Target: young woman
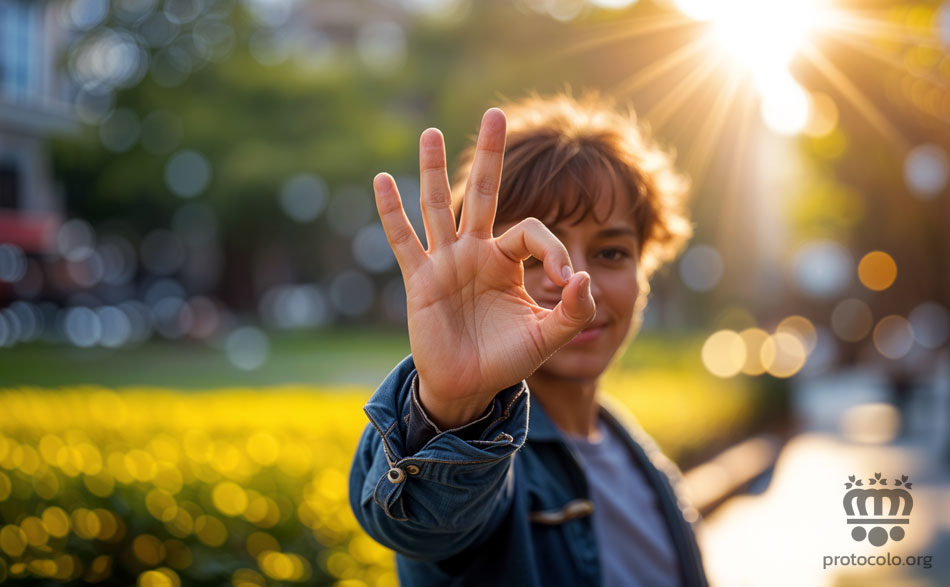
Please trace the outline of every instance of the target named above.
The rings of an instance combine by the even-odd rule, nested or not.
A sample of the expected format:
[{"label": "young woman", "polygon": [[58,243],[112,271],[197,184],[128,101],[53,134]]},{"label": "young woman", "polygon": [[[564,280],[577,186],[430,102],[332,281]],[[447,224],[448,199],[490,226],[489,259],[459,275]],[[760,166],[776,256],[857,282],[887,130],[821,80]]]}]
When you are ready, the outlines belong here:
[{"label": "young woman", "polygon": [[463,154],[454,193],[448,181],[443,138],[437,129],[426,129],[420,140],[421,204],[428,247],[424,249],[406,216],[393,178],[383,172],[374,179],[377,209],[406,284],[410,354],[389,374],[364,408],[370,420],[361,438],[350,474],[350,502],[359,523],[373,538],[396,551],[399,580],[406,585],[705,585],[706,581],[693,530],[699,515],[684,501],[679,473],[632,418],[599,392],[599,378],[626,347],[638,328],[652,272],[675,253],[691,232],[682,209],[687,182],[674,171],[670,157],[643,136],[632,113],[623,114],[593,95],[579,100],[561,94],[546,98],[535,96],[506,107],[485,112],[476,143]]}]

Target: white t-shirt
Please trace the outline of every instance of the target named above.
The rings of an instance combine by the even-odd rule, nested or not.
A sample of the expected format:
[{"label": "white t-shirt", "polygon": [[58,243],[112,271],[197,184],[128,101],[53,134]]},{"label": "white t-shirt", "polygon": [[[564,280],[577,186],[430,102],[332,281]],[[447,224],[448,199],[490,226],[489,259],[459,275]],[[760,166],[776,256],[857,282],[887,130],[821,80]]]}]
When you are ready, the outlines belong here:
[{"label": "white t-shirt", "polygon": [[604,586],[623,586],[666,587],[680,585],[679,563],[668,527],[660,511],[657,495],[624,443],[602,419],[598,418],[599,442],[591,442],[584,437],[568,434],[564,435],[587,476],[591,499],[594,503],[593,522],[599,549]]}]

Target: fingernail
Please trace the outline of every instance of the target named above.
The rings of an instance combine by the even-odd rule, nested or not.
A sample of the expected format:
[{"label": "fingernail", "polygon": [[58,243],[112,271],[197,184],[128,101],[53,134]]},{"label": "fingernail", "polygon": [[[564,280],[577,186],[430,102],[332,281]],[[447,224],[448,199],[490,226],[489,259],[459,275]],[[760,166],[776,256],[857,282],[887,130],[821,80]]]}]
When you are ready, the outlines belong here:
[{"label": "fingernail", "polygon": [[561,274],[565,281],[569,281],[571,278],[573,274],[573,272],[570,266],[565,265],[562,269]]},{"label": "fingernail", "polygon": [[585,296],[590,298],[592,295],[590,289],[591,281],[589,275],[585,275],[581,278],[583,279],[583,283],[582,287],[584,288]]}]

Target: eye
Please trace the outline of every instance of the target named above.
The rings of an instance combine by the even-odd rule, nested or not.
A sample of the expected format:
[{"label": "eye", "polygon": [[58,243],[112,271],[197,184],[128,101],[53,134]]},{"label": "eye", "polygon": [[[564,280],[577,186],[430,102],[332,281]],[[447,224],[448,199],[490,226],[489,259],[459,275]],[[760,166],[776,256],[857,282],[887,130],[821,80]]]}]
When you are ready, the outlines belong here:
[{"label": "eye", "polygon": [[608,260],[613,261],[621,261],[630,256],[624,249],[616,248],[610,248],[602,250],[599,254]]}]

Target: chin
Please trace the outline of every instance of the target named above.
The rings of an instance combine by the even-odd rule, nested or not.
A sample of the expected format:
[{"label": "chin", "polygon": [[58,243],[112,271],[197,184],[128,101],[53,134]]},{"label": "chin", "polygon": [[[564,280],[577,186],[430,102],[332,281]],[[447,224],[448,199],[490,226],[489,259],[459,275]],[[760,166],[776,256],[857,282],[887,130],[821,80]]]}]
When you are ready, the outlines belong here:
[{"label": "chin", "polygon": [[610,364],[612,355],[608,356],[602,353],[595,353],[591,350],[576,348],[562,347],[539,367],[538,371],[542,372],[546,375],[566,379],[596,379],[600,377]]}]

